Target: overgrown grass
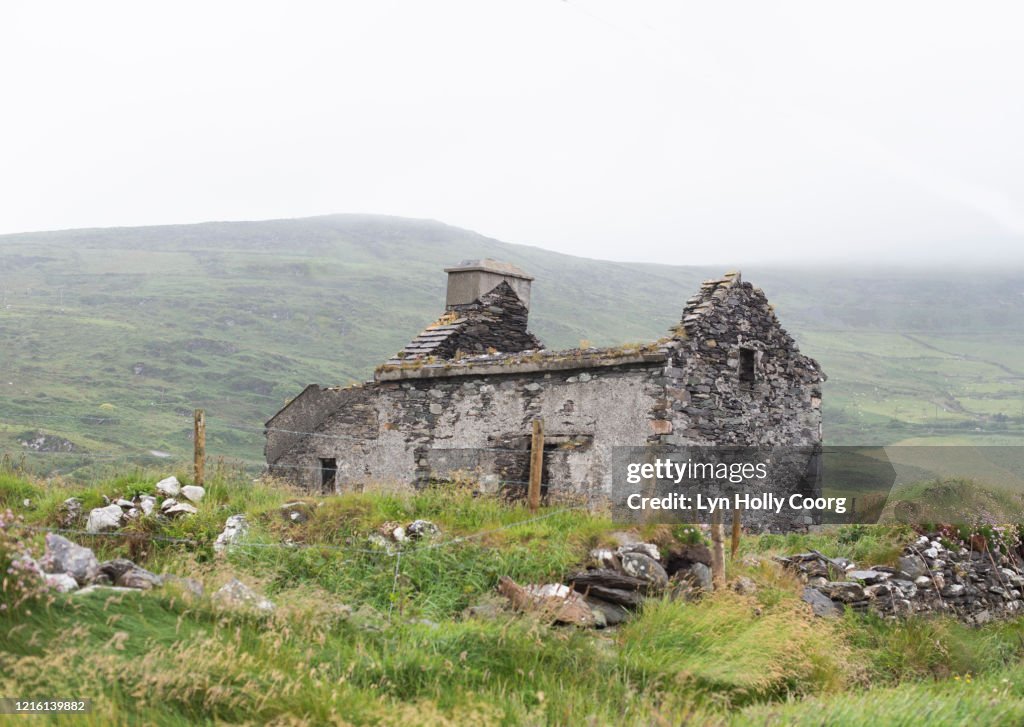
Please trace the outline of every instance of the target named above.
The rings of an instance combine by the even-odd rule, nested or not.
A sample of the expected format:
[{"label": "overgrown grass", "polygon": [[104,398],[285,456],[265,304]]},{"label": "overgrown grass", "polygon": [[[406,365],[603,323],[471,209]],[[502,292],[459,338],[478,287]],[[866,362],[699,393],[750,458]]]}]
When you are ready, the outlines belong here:
[{"label": "overgrown grass", "polygon": [[[279,608],[269,617],[218,609],[209,597],[197,598],[172,585],[149,593],[48,597],[0,618],[0,693],[25,697],[73,696],[94,699],[95,711],[75,724],[186,724],[207,723],[368,724],[709,724],[1007,724],[1024,719],[1021,687],[1024,626],[1011,621],[973,629],[945,618],[890,621],[850,613],[838,620],[816,620],[799,598],[802,586],[767,555],[812,549],[866,563],[883,561],[911,533],[899,528],[846,527],[811,535],[745,537],[729,574],[749,576],[759,587],[751,597],[725,590],[696,603],[652,599],[627,625],[605,632],[559,628],[504,611],[488,618],[467,616],[466,606],[489,602],[501,574],[523,582],[557,581],[583,561],[589,548],[607,543],[614,525],[604,514],[557,507],[534,513],[458,489],[430,489],[413,494],[365,493],[318,498],[226,473],[213,478],[196,517],[170,522],[142,518],[131,525],[132,538],[97,537],[89,541],[103,557],[130,556],[152,570],[189,575],[204,581],[208,593],[234,576],[271,596]],[[0,477],[0,499],[16,506],[27,496],[36,508],[23,512],[29,525],[51,525],[61,501],[72,494],[89,500],[151,488],[158,475],[141,471],[83,488],[60,482],[40,483],[7,473]],[[408,544],[400,551],[374,547],[366,537],[385,521],[430,518],[442,528],[439,538]],[[252,527],[248,544],[218,556],[210,547],[148,541],[147,536],[187,537],[207,545],[234,513],[245,513]],[[661,527],[643,528],[644,536],[665,544],[698,538],[696,530]],[[311,517],[296,524],[280,516],[280,504],[299,498],[311,504]]]}]

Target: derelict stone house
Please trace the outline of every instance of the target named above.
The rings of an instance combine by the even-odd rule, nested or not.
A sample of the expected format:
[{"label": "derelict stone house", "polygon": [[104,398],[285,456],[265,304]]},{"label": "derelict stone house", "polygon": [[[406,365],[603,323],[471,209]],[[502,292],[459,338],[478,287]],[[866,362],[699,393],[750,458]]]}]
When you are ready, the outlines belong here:
[{"label": "derelict stone house", "polygon": [[544,484],[551,489],[598,498],[610,490],[613,448],[660,445],[817,446],[821,440],[821,385],[824,376],[815,360],[803,355],[776,318],[763,292],[734,273],[706,282],[685,304],[679,324],[660,340],[642,346],[549,352],[528,330],[531,278],[513,265],[479,259],[448,269],[446,312],[376,371],[372,382],[346,388],[309,386],[266,423],[266,456],[269,471],[313,491],[341,491],[378,483],[414,485],[452,479],[464,473],[477,477],[485,489],[528,479],[532,419],[542,417],[545,425]]}]

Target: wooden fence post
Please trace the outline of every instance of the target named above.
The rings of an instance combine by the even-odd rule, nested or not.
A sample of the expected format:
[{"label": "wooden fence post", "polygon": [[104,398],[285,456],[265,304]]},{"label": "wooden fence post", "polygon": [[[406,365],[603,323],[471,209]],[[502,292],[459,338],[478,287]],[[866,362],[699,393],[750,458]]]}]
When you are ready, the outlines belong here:
[{"label": "wooden fence post", "polygon": [[711,534],[713,546],[712,551],[712,580],[715,591],[725,586],[724,531],[722,520],[722,514],[720,509],[716,509],[712,514],[711,519]]},{"label": "wooden fence post", "polygon": [[206,427],[204,410],[200,409],[195,409],[194,415],[194,484],[200,486],[204,485],[205,473],[205,437]]},{"label": "wooden fence post", "polygon": [[532,423],[532,431],[528,499],[530,511],[535,511],[539,508],[543,465],[543,452],[544,440],[543,419],[535,418]]},{"label": "wooden fence post", "polygon": [[741,534],[742,507],[736,507],[733,511],[732,529],[731,552],[730,556],[733,561],[737,557]]}]

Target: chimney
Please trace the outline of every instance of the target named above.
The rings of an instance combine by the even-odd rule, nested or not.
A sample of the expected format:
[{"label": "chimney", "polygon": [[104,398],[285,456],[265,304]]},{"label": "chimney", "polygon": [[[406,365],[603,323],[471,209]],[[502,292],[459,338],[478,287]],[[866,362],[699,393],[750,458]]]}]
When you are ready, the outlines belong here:
[{"label": "chimney", "polygon": [[507,282],[520,299],[525,307],[529,310],[531,282],[533,278],[517,267],[511,264],[491,259],[463,260],[458,266],[445,268],[448,278],[446,302],[446,310],[450,310],[473,302],[496,287],[502,282]]}]

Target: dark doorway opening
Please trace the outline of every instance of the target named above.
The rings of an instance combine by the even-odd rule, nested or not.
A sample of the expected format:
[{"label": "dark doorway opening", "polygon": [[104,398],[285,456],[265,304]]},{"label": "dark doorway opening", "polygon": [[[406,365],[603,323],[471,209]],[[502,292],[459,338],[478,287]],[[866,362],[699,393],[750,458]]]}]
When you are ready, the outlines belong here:
[{"label": "dark doorway opening", "polygon": [[739,351],[739,381],[742,383],[752,384],[755,380],[755,350],[742,347]]},{"label": "dark doorway opening", "polygon": [[320,458],[321,487],[321,492],[325,494],[333,493],[335,489],[337,468],[336,458]]}]

